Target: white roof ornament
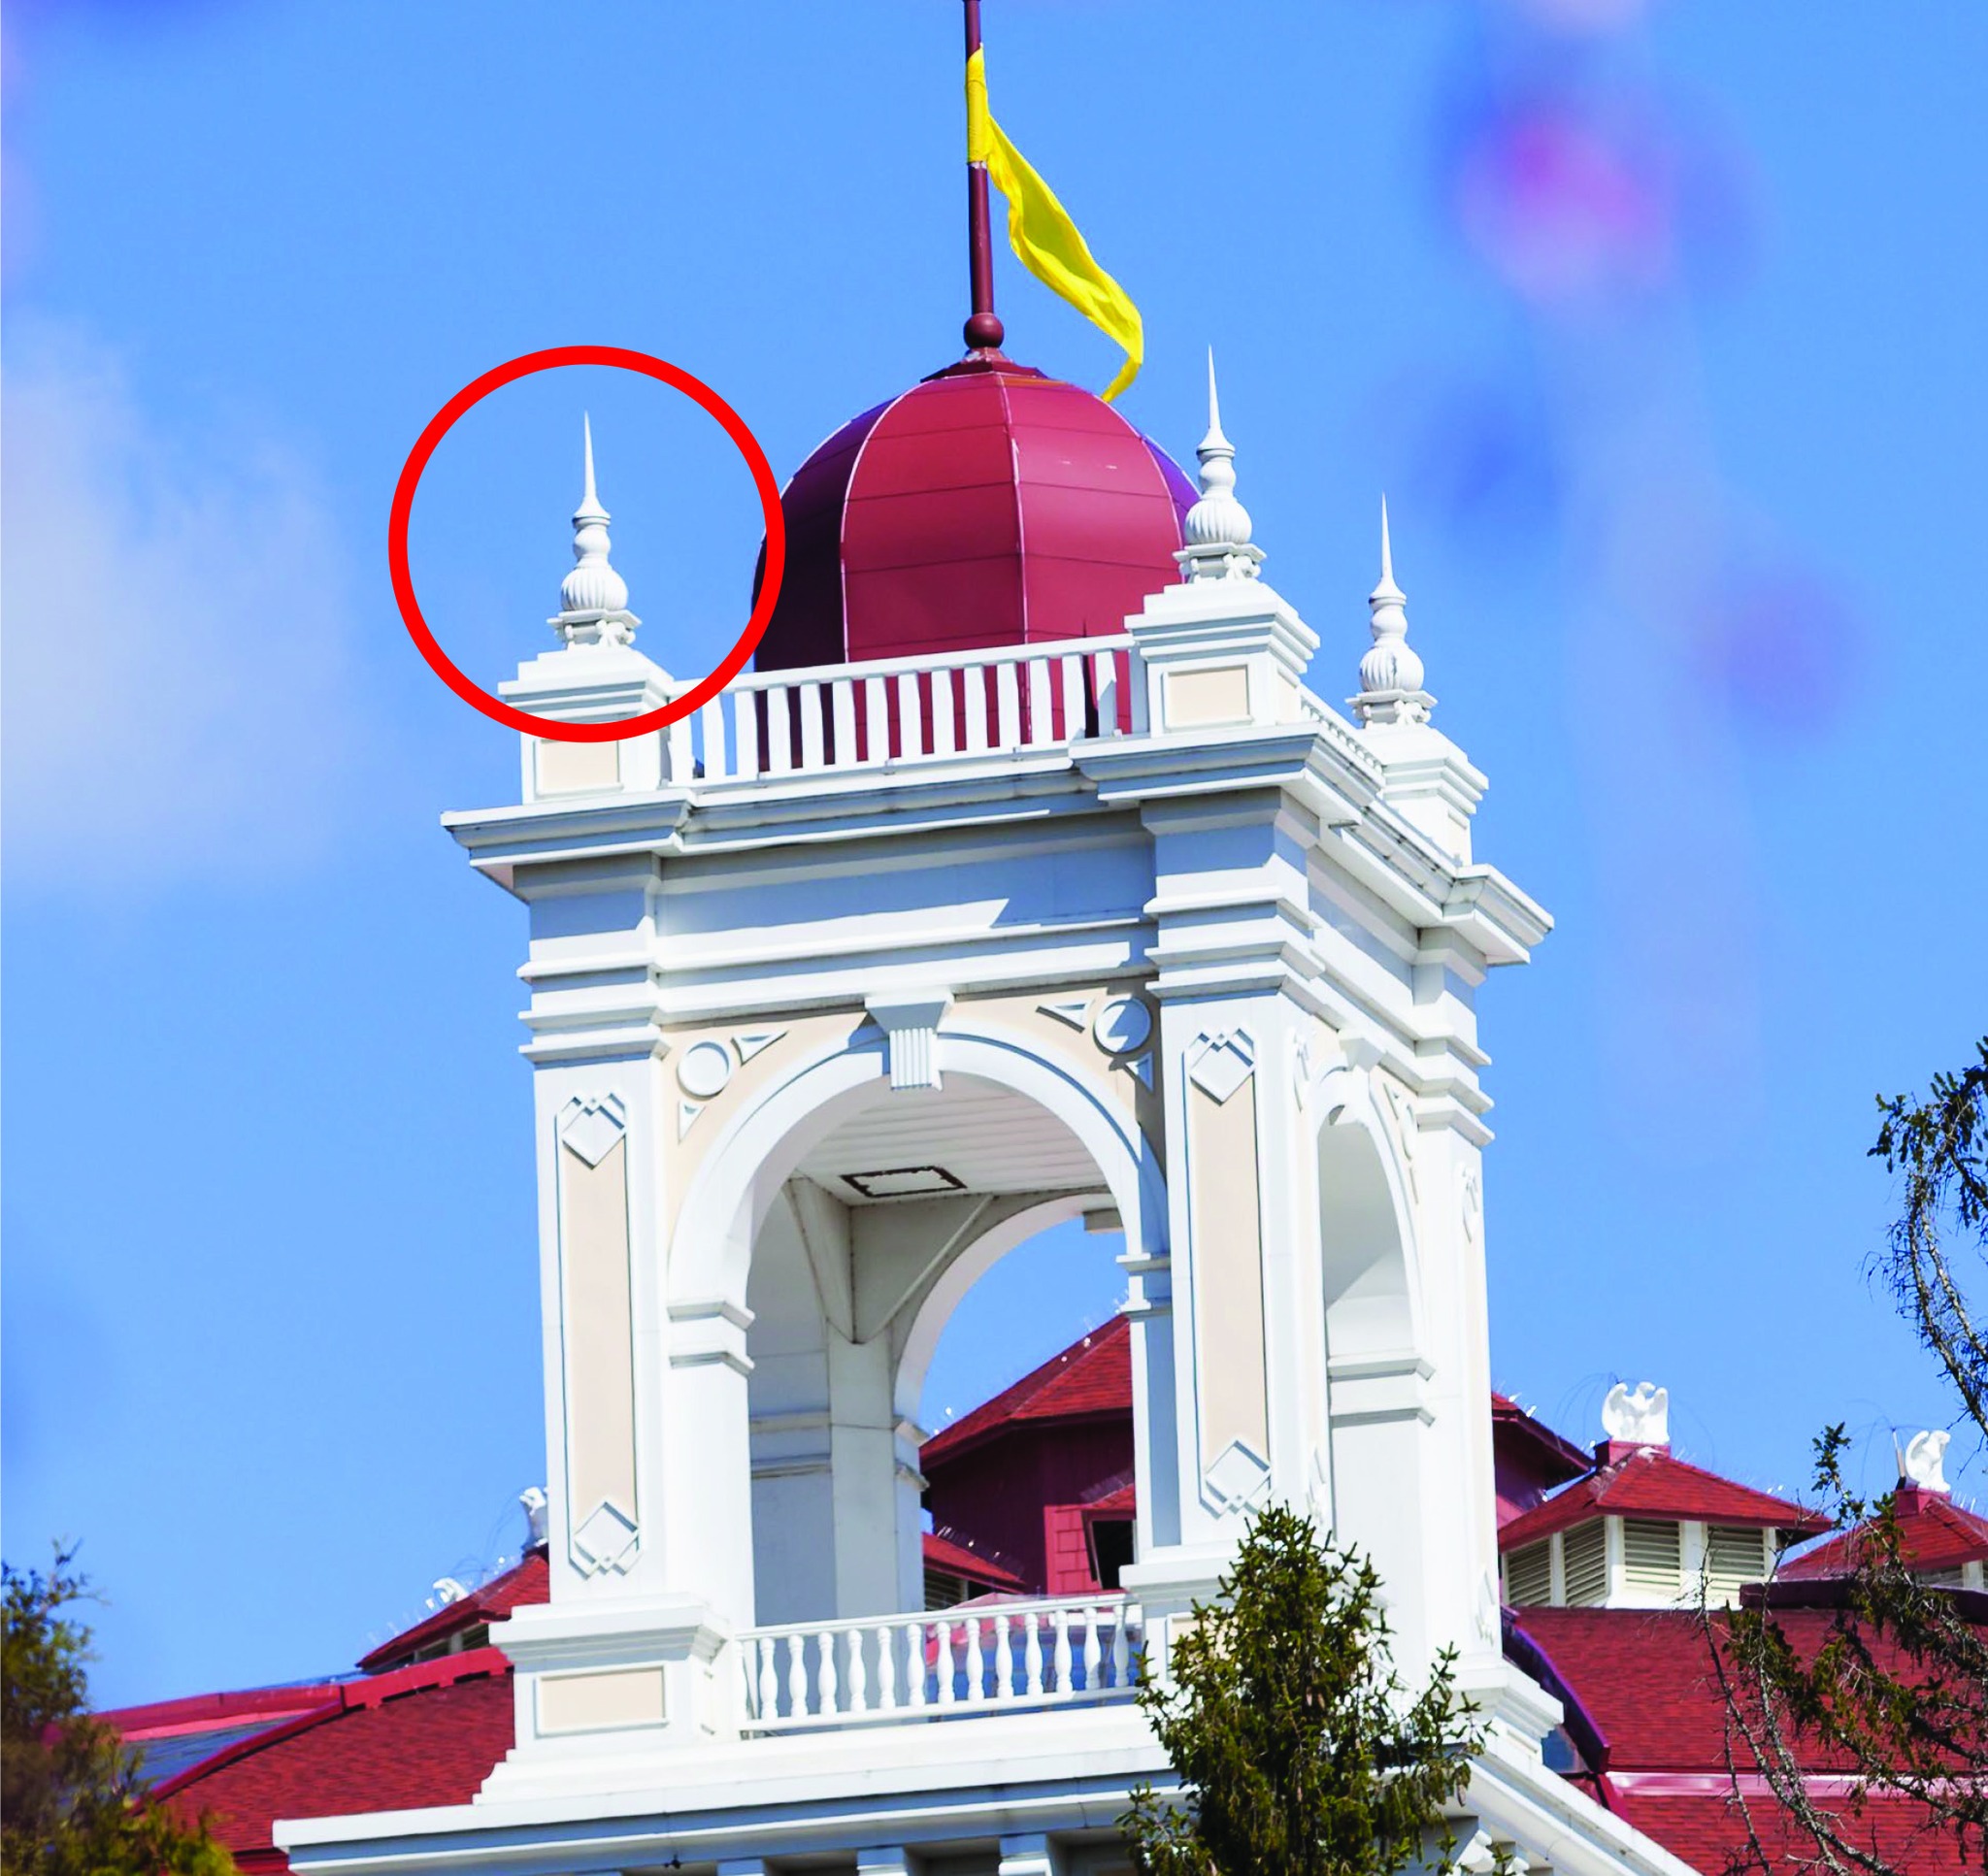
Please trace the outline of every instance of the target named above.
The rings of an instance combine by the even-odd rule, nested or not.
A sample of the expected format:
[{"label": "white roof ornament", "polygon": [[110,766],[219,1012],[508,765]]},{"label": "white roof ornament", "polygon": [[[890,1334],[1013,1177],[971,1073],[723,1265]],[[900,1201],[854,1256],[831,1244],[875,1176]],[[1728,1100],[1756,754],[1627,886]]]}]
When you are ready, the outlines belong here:
[{"label": "white roof ornament", "polygon": [[1381,500],[1381,573],[1379,582],[1369,597],[1370,622],[1374,642],[1359,664],[1361,693],[1350,701],[1363,723],[1427,723],[1436,700],[1423,689],[1425,672],[1421,659],[1407,643],[1406,597],[1394,579],[1386,498]]},{"label": "white roof ornament", "polygon": [[1610,1440],[1633,1446],[1668,1446],[1668,1390],[1643,1381],[1632,1392],[1625,1383],[1617,1382],[1606,1397],[1602,1412],[1603,1426]]},{"label": "white roof ornament", "polygon": [[1932,1430],[1918,1432],[1906,1444],[1904,1455],[1902,1485],[1906,1483],[1936,1494],[1946,1495],[1951,1491],[1943,1472],[1943,1460],[1951,1435],[1946,1430]]},{"label": "white roof ornament", "polygon": [[444,1576],[433,1583],[434,1600],[439,1607],[446,1607],[464,1599],[470,1595],[469,1589],[454,1577]]},{"label": "white roof ornament", "polygon": [[1251,543],[1252,520],[1233,492],[1237,478],[1234,465],[1235,449],[1221,429],[1211,346],[1209,353],[1209,429],[1197,450],[1202,495],[1183,518],[1184,547],[1175,555],[1187,581],[1256,578],[1264,554]]},{"label": "white roof ornament", "polygon": [[548,620],[568,646],[599,644],[623,645],[630,643],[640,620],[627,609],[628,589],[610,562],[609,513],[601,505],[597,494],[589,418],[583,414],[584,485],[581,503],[573,515],[575,567],[560,585],[561,611]]},{"label": "white roof ornament", "polygon": [[519,1502],[527,1521],[526,1548],[542,1546],[547,1542],[548,1499],[544,1487],[532,1486],[519,1494]]}]

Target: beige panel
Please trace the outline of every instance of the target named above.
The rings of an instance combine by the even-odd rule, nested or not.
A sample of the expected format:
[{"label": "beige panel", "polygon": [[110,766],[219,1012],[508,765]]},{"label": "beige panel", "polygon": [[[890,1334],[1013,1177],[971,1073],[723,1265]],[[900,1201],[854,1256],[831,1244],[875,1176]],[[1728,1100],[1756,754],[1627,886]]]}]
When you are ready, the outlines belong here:
[{"label": "beige panel", "polygon": [[619,742],[579,742],[541,741],[537,744],[537,792],[541,795],[612,790],[619,788]]},{"label": "beige panel", "polygon": [[681,1197],[689,1190],[706,1150],[720,1135],[733,1108],[759,1098],[769,1085],[790,1073],[796,1057],[848,1037],[868,1019],[861,1011],[731,1024],[717,1030],[707,1026],[669,1031],[672,1101],[683,1098],[674,1072],[675,1064],[701,1039],[714,1039],[737,1057],[736,1036],[761,1031],[779,1031],[779,1037],[736,1067],[719,1094],[702,1103],[693,1125],[684,1134],[674,1118],[665,1133],[666,1176],[663,1192],[665,1227],[673,1233]]},{"label": "beige panel", "polygon": [[1168,672],[1165,676],[1165,709],[1168,728],[1188,728],[1246,721],[1250,715],[1247,667],[1239,665],[1199,670]]},{"label": "beige panel", "polygon": [[538,1731],[543,1735],[660,1725],[666,1720],[664,1671],[660,1665],[637,1668],[546,1677],[537,1684]]},{"label": "beige panel", "polygon": [[591,1168],[568,1146],[560,1151],[570,1510],[577,1525],[605,1500],[613,1502],[633,1521],[637,1519],[635,1434],[626,1143],[624,1137]]},{"label": "beige panel", "polygon": [[1193,1082],[1187,1083],[1196,1295],[1200,1338],[1197,1360],[1202,1415],[1201,1465],[1210,1465],[1233,1440],[1240,1440],[1261,1459],[1268,1459],[1264,1306],[1255,1119],[1254,1076],[1221,1103]]}]

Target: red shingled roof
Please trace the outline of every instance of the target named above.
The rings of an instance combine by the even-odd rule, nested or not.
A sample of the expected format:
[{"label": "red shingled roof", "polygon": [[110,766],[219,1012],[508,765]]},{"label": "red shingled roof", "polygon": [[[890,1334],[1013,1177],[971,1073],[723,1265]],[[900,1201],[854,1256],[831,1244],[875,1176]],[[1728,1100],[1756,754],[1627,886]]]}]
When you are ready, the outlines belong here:
[{"label": "red shingled roof", "polygon": [[[1903,1560],[1917,1570],[1942,1570],[1988,1559],[1988,1520],[1953,1502],[1948,1497],[1914,1486],[1902,1486],[1897,1490],[1895,1505]],[[1849,1573],[1866,1526],[1836,1536],[1785,1563],[1781,1572],[1783,1578],[1807,1579]]]},{"label": "red shingled roof", "polygon": [[504,1618],[519,1605],[544,1603],[549,1600],[549,1578],[547,1552],[543,1549],[529,1550],[519,1563],[454,1602],[440,1607],[404,1631],[370,1651],[357,1664],[369,1674],[411,1661],[418,1652],[462,1630]]},{"label": "red shingled roof", "polygon": [[1114,1317],[977,1408],[935,1433],[921,1448],[921,1464],[951,1458],[1012,1423],[1046,1419],[1121,1418],[1130,1410],[1132,1392],[1129,1325],[1125,1317]]},{"label": "red shingled roof", "polygon": [[[1728,1769],[1725,1705],[1697,1612],[1530,1607],[1508,1616],[1513,1631],[1541,1655],[1555,1678],[1574,1694],[1594,1735],[1605,1786],[1604,1801],[1698,1869],[1717,1873],[1745,1842],[1745,1826]],[[1871,1797],[1859,1839],[1881,1849],[1898,1868],[1933,1873],[1964,1867],[1956,1848],[1926,1833],[1924,1813],[1900,1799]],[[1813,1796],[1833,1809],[1848,1800],[1847,1758],[1804,1741],[1801,1756]],[[1812,1653],[1830,1634],[1837,1611],[1818,1604],[1775,1607],[1774,1618],[1798,1654]],[[1741,1788],[1766,1845],[1776,1856],[1801,1851],[1801,1840],[1783,1837],[1776,1805],[1757,1773],[1747,1773]],[[1904,1656],[1879,1648],[1888,1664],[1909,1678],[1911,1670]],[[1523,1646],[1514,1657],[1527,1665]]]},{"label": "red shingled roof", "polygon": [[1541,1464],[1541,1471],[1549,1482],[1574,1479],[1588,1470],[1593,1461],[1589,1453],[1538,1419],[1511,1398],[1494,1391],[1491,1397],[1494,1431],[1506,1430],[1517,1442],[1531,1447]]},{"label": "red shingled roof", "polygon": [[938,1533],[924,1532],[922,1538],[923,1560],[926,1567],[964,1577],[992,1589],[1020,1592],[1028,1587],[1021,1578],[985,1556]]},{"label": "red shingled roof", "polygon": [[287,1870],[287,1860],[272,1841],[275,1821],[467,1803],[514,1741],[511,1664],[498,1649],[483,1647],[346,1685],[316,1710],[227,1748],[155,1790],[153,1797],[209,1817],[219,1840],[249,1875]]},{"label": "red shingled roof", "polygon": [[1501,1551],[1522,1546],[1604,1513],[1783,1529],[1812,1535],[1828,1529],[1829,1520],[1801,1506],[1731,1481],[1674,1458],[1662,1448],[1644,1447],[1614,1464],[1600,1466],[1588,1476],[1509,1522],[1498,1532]]}]

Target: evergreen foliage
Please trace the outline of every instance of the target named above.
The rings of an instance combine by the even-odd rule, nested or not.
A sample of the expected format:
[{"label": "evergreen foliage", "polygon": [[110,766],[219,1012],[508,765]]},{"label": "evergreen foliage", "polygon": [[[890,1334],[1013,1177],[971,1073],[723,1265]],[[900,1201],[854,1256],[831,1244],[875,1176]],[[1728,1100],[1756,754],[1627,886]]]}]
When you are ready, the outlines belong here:
[{"label": "evergreen foliage", "polygon": [[1411,1696],[1394,1670],[1378,1577],[1369,1562],[1318,1534],[1309,1517],[1274,1505],[1257,1516],[1212,1606],[1196,1605],[1194,1624],[1173,1641],[1169,1682],[1144,1681],[1139,1697],[1181,1781],[1177,1798],[1143,1787],[1122,1821],[1143,1870],[1161,1876],[1388,1876],[1420,1860],[1432,1837],[1452,1849],[1442,1806],[1462,1794],[1482,1735],[1455,1692],[1453,1651],[1445,1651],[1422,1692]]},{"label": "evergreen foliage", "polygon": [[201,1823],[189,1823],[166,1806],[147,1806],[136,1758],[113,1728],[91,1718],[86,1707],[90,1629],[71,1612],[89,1594],[87,1579],[72,1570],[73,1553],[58,1550],[49,1575],[0,1564],[4,1597],[4,1697],[0,1697],[0,1871],[6,1876],[232,1876],[233,1862]]}]

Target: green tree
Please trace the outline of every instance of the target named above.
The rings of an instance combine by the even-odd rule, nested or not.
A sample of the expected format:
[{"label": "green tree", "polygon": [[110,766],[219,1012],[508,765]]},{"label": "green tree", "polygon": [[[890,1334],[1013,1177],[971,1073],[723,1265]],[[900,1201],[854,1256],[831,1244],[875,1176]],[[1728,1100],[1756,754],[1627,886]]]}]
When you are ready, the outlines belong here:
[{"label": "green tree", "polygon": [[[1906,1876],[1925,1845],[1880,1849],[1866,1821],[1872,1797],[1904,1799],[1920,1834],[1944,1838],[1966,1862],[1988,1867],[1988,1630],[1954,1595],[1916,1576],[1904,1550],[1893,1493],[1869,1501],[1852,1492],[1842,1469],[1846,1432],[1838,1424],[1816,1440],[1818,1488],[1840,1527],[1857,1530],[1849,1574],[1821,1641],[1797,1647],[1768,1599],[1706,1620],[1727,1703],[1730,1761],[1736,1773],[1762,1775],[1805,1863],[1837,1876]],[[1880,1098],[1881,1128],[1872,1151],[1902,1183],[1902,1207],[1871,1270],[1884,1281],[1954,1392],[1962,1420],[1988,1443],[1988,1350],[1977,1301],[1988,1250],[1988,1038],[1982,1038],[1972,1067],[1936,1075],[1926,1098]],[[1734,1870],[1778,1871],[1786,1855],[1742,1799],[1749,1844]],[[1853,1772],[1848,1798],[1819,1805],[1803,1775],[1805,1761]]]},{"label": "green tree", "polygon": [[74,1553],[59,1549],[48,1575],[0,1563],[4,1599],[4,1688],[0,1692],[0,1868],[9,1876],[231,1876],[234,1864],[201,1822],[188,1822],[168,1806],[147,1806],[136,1757],[114,1730],[88,1715],[86,1663],[91,1658],[89,1629],[73,1612],[90,1595],[87,1579],[73,1570]]},{"label": "green tree", "polygon": [[1193,1624],[1174,1640],[1168,1681],[1145,1680],[1138,1696],[1182,1782],[1177,1795],[1142,1788],[1122,1821],[1142,1869],[1162,1876],[1388,1876],[1419,1859],[1432,1834],[1453,1849],[1442,1807],[1462,1794],[1482,1734],[1455,1691],[1453,1650],[1442,1653],[1424,1690],[1412,1696],[1394,1672],[1377,1574],[1366,1560],[1320,1537],[1309,1518],[1275,1505],[1255,1519],[1213,1605],[1196,1605]]}]

